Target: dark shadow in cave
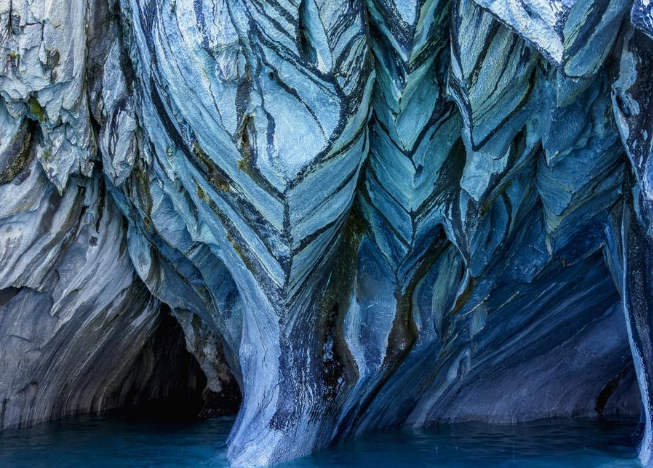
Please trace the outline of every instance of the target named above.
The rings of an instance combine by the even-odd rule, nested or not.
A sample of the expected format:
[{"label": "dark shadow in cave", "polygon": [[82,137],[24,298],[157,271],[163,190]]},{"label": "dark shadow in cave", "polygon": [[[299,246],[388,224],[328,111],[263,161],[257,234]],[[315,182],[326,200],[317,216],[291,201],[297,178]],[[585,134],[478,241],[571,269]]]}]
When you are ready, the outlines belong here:
[{"label": "dark shadow in cave", "polygon": [[188,421],[204,419],[209,417],[235,415],[238,411],[242,398],[240,390],[237,384],[224,388],[221,397],[207,388],[207,379],[197,360],[187,349],[183,331],[176,319],[171,315],[168,306],[162,305],[163,318],[155,333],[145,346],[139,359],[132,369],[123,385],[123,389],[130,388],[119,411],[125,416],[138,417],[168,421]]}]

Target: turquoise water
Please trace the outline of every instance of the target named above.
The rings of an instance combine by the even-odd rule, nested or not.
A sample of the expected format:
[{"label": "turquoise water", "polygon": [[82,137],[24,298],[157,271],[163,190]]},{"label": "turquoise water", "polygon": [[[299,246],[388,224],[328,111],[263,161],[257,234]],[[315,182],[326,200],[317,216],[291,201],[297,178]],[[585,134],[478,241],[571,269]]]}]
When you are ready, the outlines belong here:
[{"label": "turquoise water", "polygon": [[[631,437],[636,425],[631,421],[602,422],[586,420],[575,421],[560,420],[553,422],[527,423],[513,426],[472,424],[442,426],[438,429],[372,434],[340,447],[282,465],[283,468],[342,467],[371,468],[425,467],[470,468],[493,467],[546,468],[642,468],[636,459],[636,448]],[[0,432],[0,468],[102,468],[107,467],[142,468],[228,467],[224,453],[226,438],[233,420],[219,419],[192,422],[166,421],[140,417],[113,415],[79,417],[22,430]]]}]

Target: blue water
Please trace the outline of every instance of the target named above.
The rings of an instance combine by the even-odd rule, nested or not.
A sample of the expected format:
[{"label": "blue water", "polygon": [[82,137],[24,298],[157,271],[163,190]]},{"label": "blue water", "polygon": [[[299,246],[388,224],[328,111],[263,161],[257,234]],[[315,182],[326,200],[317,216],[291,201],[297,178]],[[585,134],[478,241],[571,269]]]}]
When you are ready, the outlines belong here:
[{"label": "blue water", "polygon": [[[537,422],[510,426],[473,424],[442,426],[438,429],[372,434],[337,448],[321,452],[316,455],[280,465],[284,468],[343,467],[370,468],[426,467],[467,468],[495,467],[530,468],[642,468],[636,458],[636,447],[630,437],[635,427],[633,421],[602,422],[587,420],[558,420],[554,422]],[[111,415],[85,416],[41,425],[28,429],[0,432],[0,468],[102,468],[106,467],[139,468],[226,467],[225,442],[233,420],[225,419],[184,422]]]}]

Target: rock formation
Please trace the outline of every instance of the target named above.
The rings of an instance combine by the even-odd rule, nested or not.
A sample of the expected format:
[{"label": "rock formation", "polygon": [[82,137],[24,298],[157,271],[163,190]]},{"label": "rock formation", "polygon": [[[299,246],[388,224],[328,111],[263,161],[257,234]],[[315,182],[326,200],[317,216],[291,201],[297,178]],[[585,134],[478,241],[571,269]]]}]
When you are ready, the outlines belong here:
[{"label": "rock formation", "polygon": [[[546,0],[270,0],[0,0],[0,399],[0,427],[24,425],[76,412],[92,411],[161,398],[204,384],[205,414],[222,414],[240,406],[227,451],[234,466],[261,466],[304,455],[373,429],[431,425],[443,421],[513,422],[552,416],[587,416],[642,413],[645,426],[640,454],[645,465],[653,468],[653,181],[649,161],[653,148],[653,5],[645,0],[571,0],[560,4]],[[190,365],[182,341],[198,363]]]}]

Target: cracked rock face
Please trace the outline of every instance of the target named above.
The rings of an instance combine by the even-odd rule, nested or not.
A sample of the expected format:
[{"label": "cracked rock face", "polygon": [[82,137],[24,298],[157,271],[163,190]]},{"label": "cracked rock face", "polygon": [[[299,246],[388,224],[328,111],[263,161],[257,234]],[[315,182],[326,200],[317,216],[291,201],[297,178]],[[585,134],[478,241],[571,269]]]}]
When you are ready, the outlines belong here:
[{"label": "cracked rock face", "polygon": [[[175,393],[179,379],[204,385],[205,415],[225,414],[240,406],[227,451],[234,466],[261,466],[304,455],[371,430],[471,420],[511,422],[547,417],[643,413],[642,462],[653,467],[653,329],[653,228],[653,180],[649,162],[653,147],[653,31],[649,1],[445,0],[256,1],[252,0],[0,0],[0,364],[1,427],[23,425],[75,412],[98,410]],[[165,375],[183,360],[181,336],[205,377]]]}]

